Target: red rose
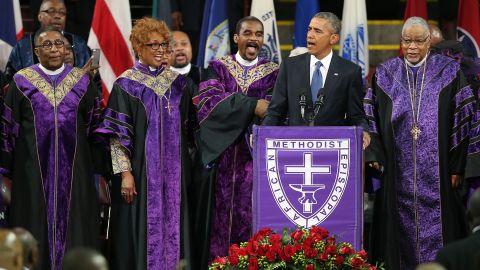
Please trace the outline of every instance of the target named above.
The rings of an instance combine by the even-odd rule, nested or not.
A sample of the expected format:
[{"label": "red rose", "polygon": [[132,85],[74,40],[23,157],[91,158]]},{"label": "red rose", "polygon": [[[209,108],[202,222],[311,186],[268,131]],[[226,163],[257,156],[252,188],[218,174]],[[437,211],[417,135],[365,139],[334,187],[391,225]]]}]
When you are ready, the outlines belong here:
[{"label": "red rose", "polygon": [[315,258],[318,253],[318,250],[317,250],[313,248],[309,248],[304,250],[304,255],[305,253],[306,258]]},{"label": "red rose", "polygon": [[230,255],[229,257],[228,255],[228,260],[230,263],[230,265],[235,266],[237,265],[239,261],[239,257],[235,255]]},{"label": "red rose", "polygon": [[236,244],[232,244],[229,249],[229,254],[232,255],[238,255],[238,253],[240,249],[238,245]]},{"label": "red rose", "polygon": [[328,260],[328,254],[327,253],[323,253],[321,254],[320,254],[319,258],[320,260],[325,262],[326,261]]},{"label": "red rose", "polygon": [[306,264],[305,270],[314,270],[314,266],[312,264],[308,264],[307,266]]},{"label": "red rose", "polygon": [[250,240],[259,241],[265,237],[271,234],[272,232],[270,228],[263,228],[255,234]]},{"label": "red rose", "polygon": [[280,243],[276,243],[274,244],[270,247],[270,251],[274,252],[276,254],[280,254],[282,248],[281,247]]},{"label": "red rose", "polygon": [[248,259],[250,260],[249,261],[248,270],[257,270],[259,269],[258,262],[257,258],[252,257]]},{"label": "red rose", "polygon": [[256,233],[263,236],[267,236],[271,234],[272,232],[273,231],[269,228],[262,228],[261,230]]},{"label": "red rose", "polygon": [[328,237],[326,241],[328,245],[335,245],[336,243],[336,241],[334,237]]},{"label": "red rose", "polygon": [[330,245],[326,247],[324,252],[331,255],[336,255],[337,252],[336,247],[337,246],[332,245]]},{"label": "red rose", "polygon": [[254,241],[249,241],[247,244],[246,248],[249,255],[256,255],[256,253],[258,249],[258,242],[253,240]]},{"label": "red rose", "polygon": [[272,249],[268,251],[265,256],[266,256],[267,260],[270,262],[274,262],[276,258],[276,254],[275,251],[273,251]]},{"label": "red rose", "polygon": [[284,258],[281,259],[286,261],[287,261],[287,262],[291,260],[291,257],[295,254],[295,250],[293,246],[289,245],[288,245],[284,247],[283,252]]},{"label": "red rose", "polygon": [[370,265],[369,270],[375,270],[378,269],[374,266],[371,266]]},{"label": "red rose", "polygon": [[358,254],[361,258],[366,259],[368,255],[366,251],[363,249],[359,251]]},{"label": "red rose", "polygon": [[246,248],[239,248],[237,252],[237,255],[240,256],[247,256],[248,254],[248,252]]},{"label": "red rose", "polygon": [[292,233],[291,234],[291,238],[296,241],[300,240],[302,238],[303,234],[304,234],[302,230],[297,230]]},{"label": "red rose", "polygon": [[214,263],[218,263],[222,265],[225,265],[227,263],[227,259],[223,257],[216,257],[213,262]]},{"label": "red rose", "polygon": [[350,255],[354,253],[354,251],[351,247],[347,246],[344,246],[340,248],[339,253],[345,255]]},{"label": "red rose", "polygon": [[306,238],[303,244],[303,248],[306,249],[311,247],[313,243],[314,244],[315,243],[312,237],[310,237],[310,236]]},{"label": "red rose", "polygon": [[351,264],[352,266],[357,268],[363,265],[363,260],[360,258],[354,258],[351,260]]},{"label": "red rose", "polygon": [[280,243],[282,236],[278,234],[274,234],[269,237],[270,241],[270,242],[272,245],[278,243]]},{"label": "red rose", "polygon": [[328,230],[325,229],[321,227],[316,226],[312,226],[310,229],[311,234],[317,234],[323,238],[321,239],[327,238],[329,234]]},{"label": "red rose", "polygon": [[344,257],[342,256],[336,256],[334,263],[334,264],[338,266],[343,264],[344,260]]}]

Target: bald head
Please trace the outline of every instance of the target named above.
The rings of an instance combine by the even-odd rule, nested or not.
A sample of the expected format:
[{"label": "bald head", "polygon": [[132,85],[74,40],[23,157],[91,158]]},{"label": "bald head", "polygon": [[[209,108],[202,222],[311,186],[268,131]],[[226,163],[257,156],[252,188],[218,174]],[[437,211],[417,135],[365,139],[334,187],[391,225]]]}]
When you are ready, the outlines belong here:
[{"label": "bald head", "polygon": [[426,264],[421,264],[416,267],[415,270],[446,270],[443,266],[437,263],[424,263]]},{"label": "bald head", "polygon": [[41,5],[38,14],[38,19],[42,27],[53,26],[59,30],[63,31],[65,27],[66,17],[67,11],[64,2],[60,0],[44,0]]},{"label": "bald head", "polygon": [[467,212],[467,216],[470,222],[472,227],[480,226],[480,188],[477,188],[471,197],[468,206]]},{"label": "bald head", "polygon": [[0,229],[0,268],[3,268],[11,270],[21,270],[23,266],[22,251],[22,247],[21,243],[17,237],[12,231],[4,229]]},{"label": "bald head", "polygon": [[12,230],[20,241],[22,245],[23,253],[23,260],[24,266],[25,266],[29,269],[34,269],[38,262],[38,243],[30,232],[22,228],[18,227],[13,229]]},{"label": "bald head", "polygon": [[444,40],[442,32],[439,28],[438,26],[430,24],[429,27],[430,34],[431,38],[431,45],[434,45]]},{"label": "bald head", "polygon": [[86,248],[77,248],[70,251],[65,257],[62,264],[62,269],[65,270],[108,270],[108,265],[106,259],[98,252],[94,250]]}]

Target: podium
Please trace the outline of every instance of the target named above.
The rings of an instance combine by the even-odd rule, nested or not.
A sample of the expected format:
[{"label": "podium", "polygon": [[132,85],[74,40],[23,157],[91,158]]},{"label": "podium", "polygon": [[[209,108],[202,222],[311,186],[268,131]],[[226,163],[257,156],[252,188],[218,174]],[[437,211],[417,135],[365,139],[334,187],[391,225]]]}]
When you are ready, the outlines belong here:
[{"label": "podium", "polygon": [[292,126],[286,127],[256,126],[253,130],[254,145],[253,150],[254,173],[253,200],[253,231],[268,227],[280,233],[286,227],[292,229],[298,226],[309,227],[316,225],[328,229],[338,240],[351,243],[356,250],[361,249],[363,240],[363,174],[362,129],[358,127],[318,127]]}]

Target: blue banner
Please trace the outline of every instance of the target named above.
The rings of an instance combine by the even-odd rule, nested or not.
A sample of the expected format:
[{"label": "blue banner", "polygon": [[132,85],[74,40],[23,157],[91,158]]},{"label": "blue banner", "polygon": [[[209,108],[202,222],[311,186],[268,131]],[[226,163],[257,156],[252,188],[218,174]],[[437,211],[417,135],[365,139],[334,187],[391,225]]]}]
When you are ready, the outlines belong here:
[{"label": "blue banner", "polygon": [[294,33],[293,44],[293,48],[300,47],[306,47],[307,32],[310,21],[313,16],[319,12],[319,5],[317,0],[297,0],[295,15]]},{"label": "blue banner", "polygon": [[13,47],[16,43],[16,36],[15,21],[14,14],[13,1],[9,0],[10,1],[3,1],[2,8],[0,8],[0,40],[8,44]]},{"label": "blue banner", "polygon": [[208,62],[214,59],[230,54],[230,43],[228,23],[227,12],[227,4],[226,0],[206,0],[199,46],[199,50],[197,62],[198,66],[208,67]]}]

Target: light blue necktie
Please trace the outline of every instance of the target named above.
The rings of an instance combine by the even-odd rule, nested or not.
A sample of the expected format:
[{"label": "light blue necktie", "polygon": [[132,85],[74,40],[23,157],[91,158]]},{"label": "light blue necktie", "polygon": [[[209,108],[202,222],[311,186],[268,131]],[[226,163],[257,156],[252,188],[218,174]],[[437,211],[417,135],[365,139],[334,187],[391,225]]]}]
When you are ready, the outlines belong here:
[{"label": "light blue necktie", "polygon": [[317,100],[317,96],[319,91],[323,84],[323,78],[321,73],[320,68],[322,65],[323,64],[319,61],[315,64],[315,68],[312,79],[311,84],[312,101],[314,102]]}]

